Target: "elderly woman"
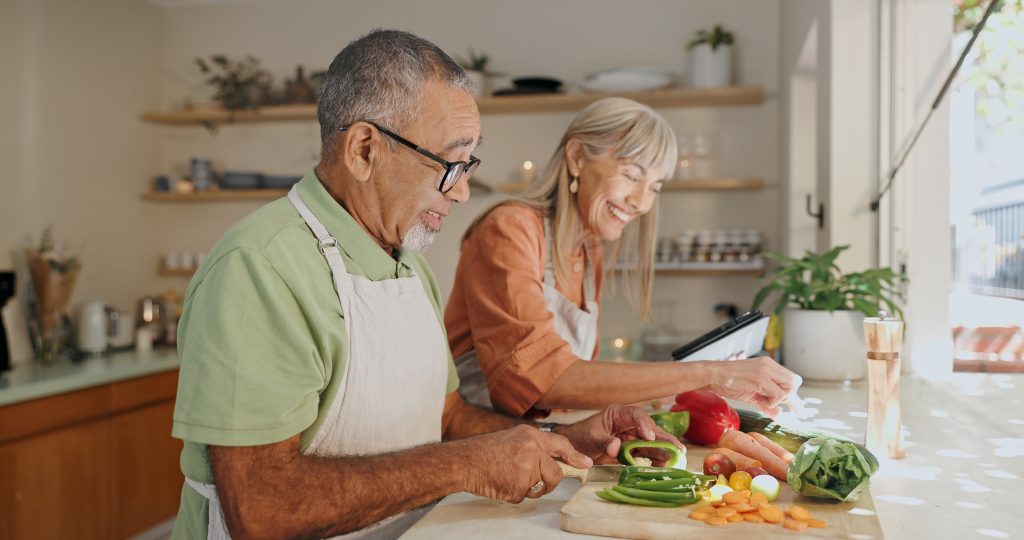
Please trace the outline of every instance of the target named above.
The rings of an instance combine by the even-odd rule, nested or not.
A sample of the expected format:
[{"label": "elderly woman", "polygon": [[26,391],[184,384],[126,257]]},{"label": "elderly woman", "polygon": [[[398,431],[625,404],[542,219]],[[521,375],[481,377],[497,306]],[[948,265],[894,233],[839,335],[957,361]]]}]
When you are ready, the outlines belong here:
[{"label": "elderly woman", "polygon": [[550,408],[596,409],[612,403],[633,403],[703,388],[730,398],[748,401],[772,416],[778,412],[778,404],[799,387],[800,378],[766,357],[737,361],[670,362],[628,365],[589,361],[598,355],[598,314],[607,260],[637,261],[618,276],[634,310],[643,318],[650,315],[653,256],[657,233],[657,198],[665,179],[674,171],[677,141],[668,123],[649,107],[624,98],[605,98],[580,111],[567,130],[545,171],[518,199],[504,202],[484,213],[465,233],[451,298],[446,308],[445,323],[462,382],[461,390],[469,401],[519,416],[544,416]]}]

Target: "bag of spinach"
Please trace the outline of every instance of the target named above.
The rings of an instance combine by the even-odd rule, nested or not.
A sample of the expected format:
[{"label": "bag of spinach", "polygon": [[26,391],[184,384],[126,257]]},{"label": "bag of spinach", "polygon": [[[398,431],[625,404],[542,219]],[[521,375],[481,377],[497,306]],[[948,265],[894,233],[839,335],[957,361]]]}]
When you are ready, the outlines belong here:
[{"label": "bag of spinach", "polygon": [[787,471],[787,482],[796,491],[806,496],[820,498],[833,498],[843,502],[856,501],[862,492],[868,488],[870,476],[877,471],[879,464],[874,455],[859,444],[820,437],[815,437],[803,444]]}]

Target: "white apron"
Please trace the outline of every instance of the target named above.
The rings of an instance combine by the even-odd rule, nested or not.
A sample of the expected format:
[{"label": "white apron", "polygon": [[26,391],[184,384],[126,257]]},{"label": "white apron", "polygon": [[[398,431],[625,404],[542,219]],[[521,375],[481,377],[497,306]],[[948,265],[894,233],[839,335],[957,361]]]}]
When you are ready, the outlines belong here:
[{"label": "white apron", "polygon": [[[558,335],[568,343],[573,354],[580,359],[588,360],[592,358],[596,344],[598,332],[598,304],[595,297],[595,276],[588,252],[584,244],[584,308],[582,309],[566,298],[556,287],[552,257],[552,238],[549,220],[544,218],[544,231],[547,244],[547,251],[544,270],[543,293],[547,307],[554,317],[555,329]],[[474,349],[472,349],[455,360],[460,380],[460,393],[468,402],[485,407],[492,407],[490,395]]]},{"label": "white apron", "polygon": [[[344,378],[324,420],[304,453],[324,457],[386,453],[440,441],[442,433],[441,423],[446,392],[448,346],[432,303],[417,276],[378,281],[347,273],[337,242],[304,203],[295,185],[287,195],[315,236],[330,268],[348,334],[348,357],[344,374],[334,374]],[[416,522],[431,508],[432,504],[384,520],[368,527],[336,538],[353,539],[395,539]],[[229,537],[214,486],[186,479],[187,483],[209,500],[208,540],[221,540]]]}]

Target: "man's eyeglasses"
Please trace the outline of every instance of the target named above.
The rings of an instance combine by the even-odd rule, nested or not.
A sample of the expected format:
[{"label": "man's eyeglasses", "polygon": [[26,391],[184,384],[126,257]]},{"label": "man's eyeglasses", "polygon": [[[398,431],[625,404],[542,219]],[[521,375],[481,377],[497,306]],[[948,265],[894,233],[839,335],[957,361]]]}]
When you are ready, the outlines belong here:
[{"label": "man's eyeglasses", "polygon": [[[410,148],[445,167],[445,171],[438,186],[438,190],[442,193],[447,193],[455,186],[464,173],[467,178],[471,176],[479,165],[481,160],[472,155],[467,163],[463,161],[450,162],[432,153],[418,145],[372,122],[365,121],[381,132],[398,142]],[[338,129],[343,132],[351,126],[343,126]]]}]

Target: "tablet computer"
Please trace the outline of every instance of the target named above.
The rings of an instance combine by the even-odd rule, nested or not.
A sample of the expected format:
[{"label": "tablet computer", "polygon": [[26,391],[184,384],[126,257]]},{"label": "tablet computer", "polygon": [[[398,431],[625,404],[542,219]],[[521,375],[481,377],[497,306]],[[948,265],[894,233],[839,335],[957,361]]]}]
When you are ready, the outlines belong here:
[{"label": "tablet computer", "polygon": [[743,314],[727,322],[673,351],[672,358],[677,361],[710,360],[725,360],[731,358],[743,358],[753,356],[763,350],[763,345],[767,331],[769,318],[756,309]]}]

